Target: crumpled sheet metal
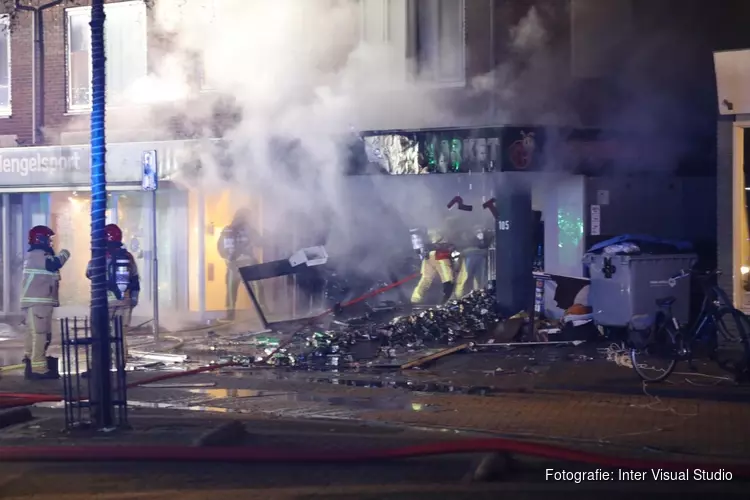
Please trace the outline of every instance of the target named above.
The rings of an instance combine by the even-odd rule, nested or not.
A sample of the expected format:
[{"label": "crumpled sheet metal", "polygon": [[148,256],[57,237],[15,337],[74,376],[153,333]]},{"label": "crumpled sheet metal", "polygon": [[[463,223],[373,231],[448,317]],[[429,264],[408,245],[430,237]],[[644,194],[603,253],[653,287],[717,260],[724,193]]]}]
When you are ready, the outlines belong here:
[{"label": "crumpled sheet metal", "polygon": [[444,305],[429,309],[407,316],[394,319],[390,324],[382,328],[390,345],[417,346],[425,342],[436,342],[450,344],[463,337],[473,336],[477,332],[485,331],[494,327],[500,319],[496,311],[494,296],[486,290],[474,290],[460,300],[453,300]]},{"label": "crumpled sheet metal", "polygon": [[381,341],[380,355],[392,358],[399,349],[419,349],[426,343],[452,344],[462,337],[470,337],[480,332],[492,329],[501,319],[496,312],[494,296],[487,290],[475,290],[459,300],[451,300],[446,304],[397,318],[385,324],[375,324],[364,322],[349,324],[332,322],[330,326],[338,329],[328,329],[307,327],[297,332],[292,340],[281,348],[271,345],[259,350],[255,356],[225,356],[220,361],[249,366],[264,361],[272,366],[335,368],[348,366],[354,362],[350,348],[358,342]]}]

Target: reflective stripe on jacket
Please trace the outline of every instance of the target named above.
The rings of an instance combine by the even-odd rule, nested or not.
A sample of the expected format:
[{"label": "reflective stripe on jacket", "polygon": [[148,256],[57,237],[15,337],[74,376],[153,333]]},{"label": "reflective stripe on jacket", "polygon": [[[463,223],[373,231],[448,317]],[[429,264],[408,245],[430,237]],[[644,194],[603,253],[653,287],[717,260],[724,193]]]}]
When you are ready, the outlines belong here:
[{"label": "reflective stripe on jacket", "polygon": [[[67,259],[67,255],[56,256],[41,249],[32,249],[27,254],[24,264],[22,279],[22,286],[20,302],[22,309],[38,305],[59,306],[59,287],[60,275],[59,270]],[[59,269],[53,272],[48,269]]]}]

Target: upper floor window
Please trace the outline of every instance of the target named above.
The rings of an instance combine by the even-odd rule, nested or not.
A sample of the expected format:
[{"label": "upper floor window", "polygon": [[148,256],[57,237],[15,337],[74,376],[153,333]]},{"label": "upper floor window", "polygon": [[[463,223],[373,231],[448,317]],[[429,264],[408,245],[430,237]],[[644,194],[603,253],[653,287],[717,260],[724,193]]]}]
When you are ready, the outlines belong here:
[{"label": "upper floor window", "polygon": [[416,34],[413,38],[416,42],[416,67],[419,78],[423,80],[444,84],[463,84],[465,80],[465,0],[415,0],[415,28]]},{"label": "upper floor window", "polygon": [[[146,3],[141,0],[105,4],[105,43],[107,103],[111,105],[123,105],[127,99],[129,90],[138,80],[147,76],[147,22]],[[66,9],[67,41],[68,110],[88,110],[91,105],[91,80],[92,70],[91,59],[90,6]]]},{"label": "upper floor window", "polygon": [[0,17],[0,116],[9,116],[11,113],[11,61],[10,56],[11,44],[10,25],[9,16],[4,15]]}]

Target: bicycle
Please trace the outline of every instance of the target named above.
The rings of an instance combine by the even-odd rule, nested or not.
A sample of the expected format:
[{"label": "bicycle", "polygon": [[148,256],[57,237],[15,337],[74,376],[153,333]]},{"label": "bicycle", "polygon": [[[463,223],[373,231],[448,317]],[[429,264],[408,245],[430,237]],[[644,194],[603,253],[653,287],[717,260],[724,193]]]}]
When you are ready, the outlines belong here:
[{"label": "bicycle", "polygon": [[[692,370],[697,370],[692,363],[694,348],[699,341],[708,340],[709,358],[724,368],[734,372],[737,377],[745,373],[750,359],[750,345],[747,340],[750,333],[750,319],[743,313],[734,307],[725,291],[713,282],[715,277],[720,275],[721,271],[713,271],[702,273],[683,271],[669,280],[670,286],[674,286],[678,280],[697,275],[702,279],[703,293],[703,301],[698,317],[690,325],[681,325],[672,313],[672,306],[676,301],[675,297],[665,297],[656,300],[656,305],[660,310],[647,338],[639,345],[631,345],[630,358],[634,370],[644,382],[660,382],[666,380],[674,370],[679,361],[686,361]],[[726,368],[718,359],[719,334],[725,341],[742,343],[744,354],[744,363],[739,367]],[[660,369],[645,360],[650,355],[655,355],[657,359],[666,360],[666,367]],[[651,376],[647,370],[655,370],[655,375]]]}]

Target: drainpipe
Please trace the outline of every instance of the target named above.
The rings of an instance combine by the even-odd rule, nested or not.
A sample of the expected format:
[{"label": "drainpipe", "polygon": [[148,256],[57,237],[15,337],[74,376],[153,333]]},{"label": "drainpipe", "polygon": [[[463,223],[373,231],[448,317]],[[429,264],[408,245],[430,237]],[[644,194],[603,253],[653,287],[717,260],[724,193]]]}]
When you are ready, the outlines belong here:
[{"label": "drainpipe", "polygon": [[26,11],[32,13],[31,35],[32,39],[31,60],[31,64],[32,68],[31,75],[32,97],[31,101],[32,111],[32,145],[37,145],[38,139],[38,132],[44,119],[44,63],[43,12],[46,10],[61,4],[64,0],[55,0],[37,7],[21,5],[20,0],[15,0],[15,8],[19,11]]},{"label": "drainpipe", "polygon": [[490,24],[490,30],[489,34],[490,38],[490,48],[489,52],[490,60],[491,82],[490,107],[490,125],[495,125],[496,109],[496,86],[497,82],[496,67],[495,28],[495,0],[489,0],[490,4],[489,6],[490,10],[489,14]]}]

